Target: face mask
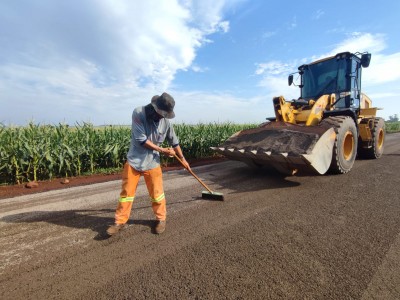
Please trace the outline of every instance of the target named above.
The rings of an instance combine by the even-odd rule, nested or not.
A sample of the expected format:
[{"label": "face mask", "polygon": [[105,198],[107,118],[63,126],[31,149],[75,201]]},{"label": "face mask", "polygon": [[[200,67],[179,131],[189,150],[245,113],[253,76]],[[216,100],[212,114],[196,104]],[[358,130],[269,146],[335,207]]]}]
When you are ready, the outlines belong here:
[{"label": "face mask", "polygon": [[145,107],[145,109],[146,117],[154,121],[158,121],[163,118],[163,117],[156,112],[154,108],[151,104],[150,104]]}]

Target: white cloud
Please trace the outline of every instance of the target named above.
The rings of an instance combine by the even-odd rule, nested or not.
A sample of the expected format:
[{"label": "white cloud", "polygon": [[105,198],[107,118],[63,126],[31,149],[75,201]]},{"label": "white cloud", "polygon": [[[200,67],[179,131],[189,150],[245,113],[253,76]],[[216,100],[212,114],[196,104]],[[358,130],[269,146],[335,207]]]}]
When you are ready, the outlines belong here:
[{"label": "white cloud", "polygon": [[386,55],[382,54],[372,54],[371,61],[369,68],[364,69],[363,73],[365,82],[363,83],[366,85],[378,85],[383,83],[392,82],[398,82],[400,79],[400,52]]},{"label": "white cloud", "polygon": [[180,100],[176,105],[176,116],[175,123],[185,123],[196,124],[200,122],[206,123],[213,122],[251,123],[259,124],[265,121],[266,116],[273,116],[272,104],[265,102],[267,101],[265,95],[248,98],[235,96],[230,93],[208,93],[201,91],[188,92],[172,91],[175,98]]},{"label": "white cloud", "polygon": [[393,83],[400,81],[400,52],[390,53],[386,53],[387,45],[386,36],[382,34],[358,33],[353,33],[333,50],[339,52],[343,51],[362,52],[367,51],[372,54],[370,66],[362,70],[362,88],[365,93],[369,95],[373,102],[373,105],[384,109],[379,111],[377,115],[387,119],[389,115],[393,114],[399,106],[397,101],[400,97],[400,89]]},{"label": "white cloud", "polygon": [[381,34],[361,33],[356,32],[348,35],[348,38],[333,46],[331,51],[304,59],[294,60],[290,62],[270,61],[257,64],[255,74],[261,77],[259,82],[259,86],[265,89],[266,94],[272,97],[282,95],[288,100],[296,98],[300,95],[298,88],[288,87],[287,80],[288,74],[296,71],[298,65],[347,51],[353,52],[368,52],[372,54],[371,62],[368,68],[363,69],[362,87],[364,92],[370,96],[376,106],[385,108],[385,110],[379,112],[379,115],[387,118],[392,112],[390,109],[399,106],[395,100],[400,98],[400,89],[393,88],[393,82],[398,82],[400,79],[400,52],[388,54],[383,54],[387,47],[385,35]]},{"label": "white cloud", "polygon": [[[273,61],[264,63],[260,63],[255,66],[257,66],[255,74],[263,77],[258,81],[258,86],[264,90],[265,90],[265,97],[272,101],[273,97],[283,96],[288,100],[294,99],[299,97],[300,93],[298,87],[294,86],[288,86],[288,75],[296,71],[297,70],[298,62],[296,61],[287,62]],[[270,106],[272,107],[272,103]]]},{"label": "white cloud", "polygon": [[270,62],[257,64],[256,75],[260,75],[265,73],[271,75],[276,75],[289,74],[287,73],[294,69],[291,68],[293,68],[293,64],[285,63],[277,61],[272,61]]},{"label": "white cloud", "polygon": [[362,52],[367,51],[371,53],[378,53],[385,49],[386,47],[385,35],[381,34],[362,33],[358,32],[349,33],[349,37],[335,46],[330,53],[334,54],[347,51],[354,52]]},{"label": "white cloud", "polygon": [[267,39],[277,34],[277,32],[275,31],[266,31],[268,32],[264,32],[262,35],[262,38],[265,39]]},{"label": "white cloud", "polygon": [[[16,2],[8,5],[11,10],[20,11],[18,16],[20,20],[3,21],[2,27],[7,28],[4,38],[12,40],[8,46],[0,50],[3,57],[8,57],[8,61],[3,62],[27,63],[45,68],[50,66],[62,68],[85,61],[89,61],[96,66],[100,77],[120,81],[135,80],[141,77],[148,77],[158,88],[168,86],[177,70],[190,66],[195,56],[196,49],[201,46],[205,33],[195,26],[189,26],[192,17],[190,11],[184,8],[176,1],[106,1],[99,2],[91,0],[83,1],[77,13],[74,3],[58,5],[49,1],[45,4]],[[28,23],[21,27],[17,22]],[[22,42],[16,43],[17,38]]]},{"label": "white cloud", "polygon": [[[291,86],[288,85],[288,75],[284,76],[266,76],[259,82],[259,86],[264,88],[266,92],[266,97],[271,100],[275,97],[279,96],[283,96],[287,100],[297,99],[300,95],[300,91],[299,88],[293,85]],[[272,101],[270,106],[272,107]]]},{"label": "white cloud", "polygon": [[293,20],[289,23],[288,28],[289,30],[293,29],[297,27],[297,17],[295,16],[291,19]]},{"label": "white cloud", "polygon": [[223,32],[227,32],[224,30],[229,30],[229,22],[223,20],[221,16],[221,12],[226,6],[231,5],[235,5],[236,1],[232,1],[233,3],[229,4],[229,1],[225,0],[203,0],[201,1],[191,0],[180,1],[186,9],[190,10],[192,22],[203,32],[206,34],[210,34],[222,30]]},{"label": "white cloud", "polygon": [[[245,0],[173,0],[167,1],[149,0],[145,1],[135,0],[105,1],[85,0],[79,2],[79,9],[70,1],[56,2],[49,0],[35,1],[0,1],[0,122],[11,120],[15,123],[23,124],[32,119],[42,122],[58,123],[64,121],[72,124],[77,121],[88,121],[98,124],[128,124],[132,109],[150,100],[153,95],[165,90],[170,91],[177,101],[177,122],[195,123],[202,121],[262,122],[265,117],[273,114],[271,99],[275,96],[284,95],[287,99],[298,98],[299,88],[287,86],[287,75],[297,70],[297,66],[317,58],[294,59],[288,62],[272,61],[257,63],[255,73],[258,77],[262,96],[240,97],[228,92],[185,92],[171,90],[176,71],[190,69],[195,72],[203,72],[207,70],[194,63],[197,49],[211,42],[214,33],[224,34],[230,30],[230,23],[223,18],[223,11]],[[341,51],[368,51],[372,53],[371,67],[364,70],[364,86],[370,95],[382,96],[384,106],[391,106],[399,91],[391,89],[391,82],[399,80],[400,60],[399,53],[384,53],[387,45],[385,35],[362,33],[352,33],[347,39],[331,47],[333,50],[318,57],[334,54]],[[296,27],[297,21],[295,16],[290,27]],[[275,32],[265,33],[264,38],[272,36]],[[389,89],[395,96],[385,94]]]},{"label": "white cloud", "polygon": [[312,19],[316,19],[317,20],[321,18],[325,13],[323,10],[320,9],[316,11],[312,17]]},{"label": "white cloud", "polygon": [[192,65],[191,69],[193,72],[200,73],[205,72],[209,70],[207,67],[201,67],[195,64],[193,65]]},{"label": "white cloud", "polygon": [[221,32],[226,33],[230,30],[229,29],[230,26],[228,21],[222,21],[224,22],[220,22],[218,25],[218,27],[223,31]]},{"label": "white cloud", "polygon": [[[209,42],[208,36],[216,32],[226,33],[229,29],[229,22],[223,19],[222,10],[228,5],[226,0],[206,0],[202,1],[180,0],[161,1],[155,0],[139,1],[87,0],[79,2],[79,9],[75,2],[33,1],[6,1],[0,4],[0,40],[2,44],[0,51],[0,122],[9,119],[8,111],[18,111],[17,115],[11,119],[23,124],[28,120],[43,118],[52,122],[66,118],[70,121],[91,119],[95,122],[103,122],[119,123],[121,118],[125,122],[130,118],[118,116],[126,113],[126,107],[133,107],[137,100],[141,104],[157,92],[168,89],[177,71],[191,68],[198,48]],[[205,70],[193,65],[193,70],[199,72]],[[106,112],[106,117],[98,117],[102,112]]]}]

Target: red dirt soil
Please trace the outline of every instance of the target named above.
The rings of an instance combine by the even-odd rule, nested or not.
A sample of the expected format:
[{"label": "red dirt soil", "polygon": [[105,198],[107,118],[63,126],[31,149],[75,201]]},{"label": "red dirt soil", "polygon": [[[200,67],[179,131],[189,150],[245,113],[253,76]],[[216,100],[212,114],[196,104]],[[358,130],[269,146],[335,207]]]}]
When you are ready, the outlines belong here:
[{"label": "red dirt soil", "polygon": [[[18,196],[43,192],[48,191],[68,188],[78,186],[88,185],[90,184],[99,183],[121,179],[121,173],[117,173],[113,174],[98,174],[85,176],[73,177],[68,177],[69,183],[63,183],[65,178],[57,178],[50,181],[39,181],[37,187],[30,188],[26,187],[26,183],[18,185],[14,185],[0,186],[0,199],[10,198]],[[222,161],[227,159],[222,157],[212,157],[214,158],[209,158],[190,160],[189,163],[191,167],[194,167],[208,164]],[[184,168],[177,162],[168,164],[168,166],[162,167],[164,173],[173,170],[178,170]]]}]

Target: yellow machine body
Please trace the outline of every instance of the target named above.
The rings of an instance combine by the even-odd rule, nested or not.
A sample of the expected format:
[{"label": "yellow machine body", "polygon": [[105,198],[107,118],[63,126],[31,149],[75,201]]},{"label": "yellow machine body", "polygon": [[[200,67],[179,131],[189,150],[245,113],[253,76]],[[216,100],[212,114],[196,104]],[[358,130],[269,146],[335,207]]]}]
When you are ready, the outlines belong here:
[{"label": "yellow machine body", "polygon": [[[346,173],[350,170],[357,155],[369,158],[379,158],[383,151],[385,132],[384,123],[382,119],[376,117],[378,108],[372,106],[372,100],[360,91],[361,81],[361,66],[365,67],[369,65],[370,54],[367,62],[364,54],[361,58],[353,54],[346,52],[299,67],[299,73],[302,77],[301,85],[302,95],[298,100],[286,101],[283,96],[273,98],[273,104],[275,117],[255,128],[238,132],[232,136],[223,144],[212,149],[232,159],[242,161],[252,166],[271,167],[285,174],[294,174],[298,172],[312,172],[324,175],[330,168],[334,173]],[[307,92],[312,94],[313,90],[309,87],[315,84],[315,97],[307,97]],[[349,76],[346,72],[357,75],[353,81],[348,80]],[[319,77],[315,76],[319,67],[325,71],[319,71]],[[313,68],[314,72],[308,75],[308,70]],[[328,82],[317,84],[318,80]],[[293,78],[289,78],[289,86]]]}]

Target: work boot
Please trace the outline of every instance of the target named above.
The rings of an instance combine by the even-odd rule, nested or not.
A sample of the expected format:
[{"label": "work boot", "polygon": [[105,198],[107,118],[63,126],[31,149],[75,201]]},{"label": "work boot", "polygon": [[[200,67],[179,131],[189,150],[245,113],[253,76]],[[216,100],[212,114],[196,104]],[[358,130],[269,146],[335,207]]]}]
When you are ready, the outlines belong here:
[{"label": "work boot", "polygon": [[159,220],[155,228],[155,232],[156,234],[160,234],[164,232],[166,227],[166,221],[164,220]]},{"label": "work boot", "polygon": [[107,234],[110,236],[111,236],[117,233],[125,227],[125,224],[113,224],[115,225],[111,225],[107,230]]}]

